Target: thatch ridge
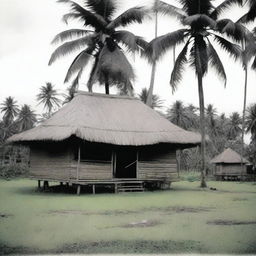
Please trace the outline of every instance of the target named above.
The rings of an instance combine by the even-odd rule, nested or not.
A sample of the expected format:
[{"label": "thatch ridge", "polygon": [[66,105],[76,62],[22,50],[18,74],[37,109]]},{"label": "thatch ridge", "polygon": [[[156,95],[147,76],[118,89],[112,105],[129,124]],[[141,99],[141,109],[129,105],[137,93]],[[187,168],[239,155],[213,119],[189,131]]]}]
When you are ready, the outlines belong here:
[{"label": "thatch ridge", "polygon": [[200,143],[201,135],[193,132],[186,131],[179,127],[169,122],[169,121],[137,99],[132,97],[79,92],[72,100],[58,111],[50,118],[37,127],[13,136],[7,141],[11,142],[34,141],[46,140],[59,141],[75,136],[87,141],[120,145],[129,145],[133,146],[150,145],[161,143],[171,143],[189,145],[197,145]]},{"label": "thatch ridge", "polygon": [[242,157],[236,152],[230,148],[227,148],[220,154],[214,157],[210,162],[211,163],[244,163],[248,163],[250,162],[246,159]]}]

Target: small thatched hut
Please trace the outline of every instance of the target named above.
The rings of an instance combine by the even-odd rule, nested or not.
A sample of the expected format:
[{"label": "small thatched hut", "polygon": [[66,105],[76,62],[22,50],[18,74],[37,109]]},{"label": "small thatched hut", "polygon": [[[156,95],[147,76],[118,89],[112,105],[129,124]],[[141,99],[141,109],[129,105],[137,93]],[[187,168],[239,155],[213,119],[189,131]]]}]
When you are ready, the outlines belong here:
[{"label": "small thatched hut", "polygon": [[246,166],[249,162],[235,151],[229,148],[227,148],[220,154],[213,158],[210,162],[210,163],[215,164],[215,176],[217,180],[222,179],[222,180],[227,179],[242,179],[246,177],[247,173],[247,166]]},{"label": "small thatched hut", "polygon": [[58,181],[81,185],[92,185],[95,190],[95,184],[110,184],[115,185],[116,190],[129,189],[143,189],[144,184],[169,184],[177,178],[176,157],[176,150],[198,145],[200,141],[200,135],[192,132],[186,131],[174,125],[137,99],[124,96],[117,96],[80,92],[67,104],[46,121],[34,128],[11,137],[8,142],[27,144],[30,148],[30,176],[34,179],[46,181]]}]

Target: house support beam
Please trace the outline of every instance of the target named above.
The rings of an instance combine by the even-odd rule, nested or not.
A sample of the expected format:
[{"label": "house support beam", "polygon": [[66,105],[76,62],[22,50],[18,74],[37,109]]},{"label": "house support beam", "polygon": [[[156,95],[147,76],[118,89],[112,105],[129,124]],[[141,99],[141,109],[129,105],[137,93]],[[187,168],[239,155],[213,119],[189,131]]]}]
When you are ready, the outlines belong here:
[{"label": "house support beam", "polygon": [[78,185],[77,188],[77,194],[79,197],[81,190],[81,185]]}]

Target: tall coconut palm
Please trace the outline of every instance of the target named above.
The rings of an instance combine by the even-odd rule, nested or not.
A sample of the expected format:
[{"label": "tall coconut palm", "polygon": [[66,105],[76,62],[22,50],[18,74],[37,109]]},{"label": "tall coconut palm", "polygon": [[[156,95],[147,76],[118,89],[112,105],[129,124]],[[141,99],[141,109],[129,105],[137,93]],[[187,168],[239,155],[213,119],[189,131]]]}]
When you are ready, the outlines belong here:
[{"label": "tall coconut palm", "polygon": [[39,104],[43,104],[44,106],[48,111],[48,115],[51,115],[52,111],[54,108],[55,107],[59,107],[61,103],[61,101],[58,97],[58,95],[57,91],[51,83],[47,82],[45,86],[43,86],[40,88],[40,92],[37,96],[37,101],[38,99]]},{"label": "tall coconut palm", "polygon": [[2,104],[1,102],[1,106],[0,109],[3,114],[3,121],[8,125],[12,123],[14,119],[17,115],[19,111],[19,109],[17,103],[17,102],[13,97],[9,96],[9,98],[8,96]]},{"label": "tall coconut palm", "polygon": [[105,85],[105,92],[109,95],[109,86],[116,85],[119,87],[126,87],[128,91],[132,89],[132,81],[134,78],[134,72],[132,67],[125,55],[122,46],[124,46],[130,53],[141,52],[146,47],[147,43],[141,37],[137,36],[130,32],[125,30],[117,30],[117,28],[126,26],[132,23],[142,23],[143,20],[147,13],[144,7],[135,7],[129,9],[115,18],[113,18],[114,14],[117,10],[117,3],[113,0],[91,0],[83,1],[83,6],[71,0],[59,0],[59,2],[68,4],[71,8],[71,12],[63,16],[63,20],[67,22],[71,19],[80,21],[84,24],[84,29],[71,29],[60,33],[54,38],[53,43],[64,43],[53,52],[48,65],[50,65],[59,58],[75,51],[81,50],[74,60],[68,70],[64,81],[67,82],[74,76],[77,83],[82,74],[85,67],[91,59],[93,63],[87,84],[88,90],[91,91],[93,86],[97,81],[100,85]]},{"label": "tall coconut palm", "polygon": [[18,128],[20,132],[30,129],[34,126],[37,121],[36,115],[29,105],[26,104],[22,106],[17,118],[17,122]]},{"label": "tall coconut palm", "polygon": [[[185,14],[178,13],[185,28],[167,34],[159,37],[151,41],[148,50],[148,54],[151,56],[152,60],[159,60],[167,50],[182,43],[186,43],[184,47],[177,58],[172,73],[170,83],[174,91],[175,90],[182,78],[182,74],[184,70],[184,66],[188,61],[193,69],[194,67],[198,82],[198,88],[200,112],[201,149],[202,166],[201,167],[201,187],[206,187],[205,176],[205,121],[203,83],[203,78],[207,73],[209,65],[213,67],[226,84],[226,74],[222,63],[211,41],[213,39],[236,60],[241,57],[241,50],[238,45],[234,44],[218,34],[221,30],[218,25],[219,24],[214,17],[211,17],[215,9],[211,0],[197,0],[193,1],[189,0],[179,0],[185,13]],[[170,7],[170,13],[172,16],[175,11],[174,8]],[[237,33],[235,36],[239,36]]]},{"label": "tall coconut palm", "polygon": [[[161,108],[163,107],[163,103],[164,101],[158,96],[160,95],[154,94],[152,95],[152,99],[150,107],[154,109],[157,108]],[[146,104],[148,105],[147,102],[148,97],[149,93],[149,90],[147,88],[143,88],[139,94],[138,95],[141,101]]]}]

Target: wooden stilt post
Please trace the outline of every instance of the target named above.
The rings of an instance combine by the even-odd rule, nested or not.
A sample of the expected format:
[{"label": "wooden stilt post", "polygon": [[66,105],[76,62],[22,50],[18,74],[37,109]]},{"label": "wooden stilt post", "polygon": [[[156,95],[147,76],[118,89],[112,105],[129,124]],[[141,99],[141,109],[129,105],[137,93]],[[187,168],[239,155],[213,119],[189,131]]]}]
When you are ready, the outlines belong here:
[{"label": "wooden stilt post", "polygon": [[118,188],[117,190],[118,186],[116,182],[115,185],[115,193],[118,193]]},{"label": "wooden stilt post", "polygon": [[41,187],[41,182],[42,181],[38,180],[38,189],[42,188]]},{"label": "wooden stilt post", "polygon": [[44,191],[45,190],[49,188],[49,185],[48,181],[44,181],[43,186]]},{"label": "wooden stilt post", "polygon": [[81,185],[78,185],[77,188],[77,195],[80,195],[81,187]]},{"label": "wooden stilt post", "polygon": [[94,195],[95,193],[95,184],[92,185],[93,193]]},{"label": "wooden stilt post", "polygon": [[80,161],[80,156],[81,158],[80,154],[81,155],[80,151],[80,147],[79,145],[78,152],[78,156],[77,169],[77,182],[79,179],[79,173]]}]

